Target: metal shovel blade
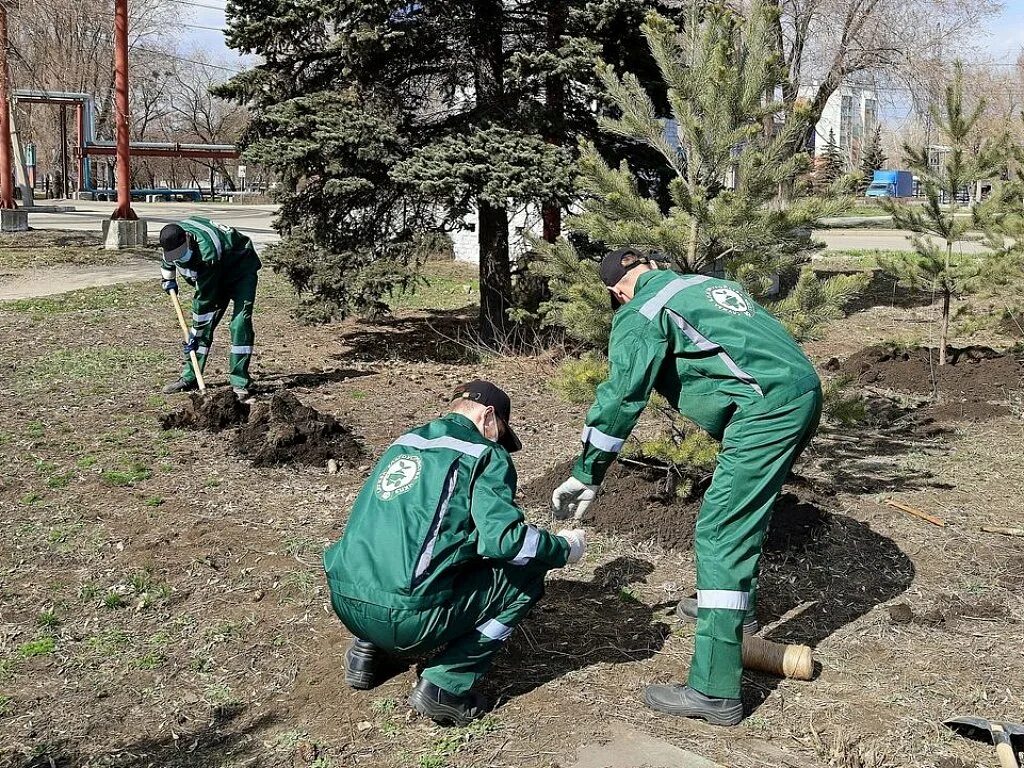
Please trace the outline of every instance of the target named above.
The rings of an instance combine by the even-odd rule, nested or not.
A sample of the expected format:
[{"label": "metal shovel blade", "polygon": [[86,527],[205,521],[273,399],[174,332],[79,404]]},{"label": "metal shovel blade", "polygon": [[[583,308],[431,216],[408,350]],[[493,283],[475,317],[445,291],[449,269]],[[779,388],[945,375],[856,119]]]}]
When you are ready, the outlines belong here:
[{"label": "metal shovel blade", "polygon": [[962,716],[944,721],[945,725],[963,736],[991,744],[996,742],[993,736],[993,722],[1001,727],[1011,739],[1024,737],[1024,725],[998,721],[991,721],[984,718],[973,716]]}]

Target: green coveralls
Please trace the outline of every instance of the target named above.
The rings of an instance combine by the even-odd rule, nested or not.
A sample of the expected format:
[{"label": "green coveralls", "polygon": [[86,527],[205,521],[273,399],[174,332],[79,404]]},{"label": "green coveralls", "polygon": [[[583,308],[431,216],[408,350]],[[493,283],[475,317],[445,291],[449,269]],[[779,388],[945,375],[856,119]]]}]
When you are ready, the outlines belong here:
[{"label": "green coveralls", "polygon": [[[246,388],[251,384],[249,370],[254,340],[252,317],[261,262],[249,238],[232,228],[199,216],[193,216],[177,223],[191,236],[198,248],[186,262],[161,262],[163,280],[174,279],[175,269],[195,288],[192,305],[192,330],[201,339],[196,353],[201,370],[205,368],[215,329],[226,311],[229,303],[234,302],[231,323],[230,383],[233,387]],[[186,381],[193,383],[197,380],[190,361],[186,360],[181,376]]]},{"label": "green coveralls", "polygon": [[695,644],[688,684],[709,697],[740,697],[742,626],[746,614],[754,611],[758,562],[771,510],[792,465],[816,431],[821,409],[820,382],[810,362],[780,323],[735,283],[699,275],[682,275],[669,271],[650,271],[638,277],[634,298],[615,313],[609,342],[610,378],[599,386],[582,435],[583,449],[572,474],[586,484],[600,484],[654,391],[722,443],[716,468],[697,518],[695,548],[697,567],[698,615]]},{"label": "green coveralls", "polygon": [[450,414],[401,436],[382,456],[354,504],[342,538],[325,552],[324,562],[334,610],[352,634],[396,655],[419,655],[447,646],[427,662],[422,676],[453,695],[470,690],[489,668],[493,656],[543,593],[545,572],[566,565],[569,549],[567,541],[526,523],[514,500],[518,478],[507,450],[483,438],[470,420],[458,414]]}]

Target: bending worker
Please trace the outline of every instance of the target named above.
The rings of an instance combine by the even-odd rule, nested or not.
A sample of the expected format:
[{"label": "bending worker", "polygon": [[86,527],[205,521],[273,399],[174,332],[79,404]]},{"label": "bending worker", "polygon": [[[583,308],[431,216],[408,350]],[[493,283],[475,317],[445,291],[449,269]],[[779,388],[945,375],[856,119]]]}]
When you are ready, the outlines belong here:
[{"label": "bending worker", "polygon": [[743,719],[740,694],[742,630],[757,631],[754,610],[758,561],[772,508],[792,465],[816,431],[821,409],[821,384],[809,360],[781,324],[734,282],[658,269],[636,250],[624,249],[606,255],[599,270],[616,309],[609,341],[610,377],[597,388],[596,400],[586,416],[582,450],[570,478],[553,492],[555,518],[581,517],[595,497],[606,474],[655,390],[674,407],[721,442],[716,469],[697,517],[695,538],[698,600],[681,603],[676,614],[697,619],[695,645],[687,684],[651,685],[645,690],[645,702],[655,710],[729,726]]},{"label": "bending worker", "polygon": [[511,405],[507,395],[492,383],[476,380],[458,388],[449,414],[401,436],[383,455],[355,501],[342,538],[325,552],[324,563],[335,613],[356,638],[346,654],[346,682],[353,688],[368,689],[381,682],[388,656],[431,655],[408,701],[415,710],[442,724],[464,725],[486,713],[487,703],[473,688],[490,666],[493,657],[543,593],[545,573],[581,559],[585,546],[583,531],[562,531],[557,536],[528,524],[514,501],[518,479],[509,454],[522,446],[509,424]]},{"label": "bending worker", "polygon": [[249,372],[254,340],[252,317],[261,262],[250,239],[235,229],[198,216],[192,216],[178,223],[165,225],[160,232],[160,244],[163,251],[161,288],[169,293],[179,291],[175,274],[181,274],[187,282],[195,288],[192,304],[192,328],[185,349],[185,366],[179,378],[162,389],[165,395],[188,391],[197,388],[197,380],[190,361],[190,352],[195,351],[200,368],[204,369],[208,358],[214,331],[231,302],[234,307],[231,321],[230,384],[240,398],[248,397],[251,381]]}]

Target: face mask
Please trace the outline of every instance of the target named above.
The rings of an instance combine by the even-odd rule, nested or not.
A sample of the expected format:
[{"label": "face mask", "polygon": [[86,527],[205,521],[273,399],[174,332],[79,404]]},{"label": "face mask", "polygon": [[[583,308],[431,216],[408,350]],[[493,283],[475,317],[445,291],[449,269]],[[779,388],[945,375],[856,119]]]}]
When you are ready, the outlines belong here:
[{"label": "face mask", "polygon": [[185,253],[178,259],[179,260],[175,263],[183,265],[187,264],[190,260],[192,256],[192,252],[190,248],[185,251]]}]

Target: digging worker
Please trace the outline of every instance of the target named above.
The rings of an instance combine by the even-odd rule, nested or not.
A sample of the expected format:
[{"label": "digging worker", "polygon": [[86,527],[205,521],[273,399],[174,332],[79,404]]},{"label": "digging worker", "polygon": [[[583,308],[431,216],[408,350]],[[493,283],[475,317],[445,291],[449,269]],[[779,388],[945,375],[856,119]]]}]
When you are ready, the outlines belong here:
[{"label": "digging worker", "polygon": [[697,622],[694,650],[687,684],[648,685],[643,698],[655,710],[729,726],[741,721],[742,631],[756,631],[754,608],[758,563],[771,510],[791,467],[816,430],[821,410],[821,384],[809,360],[783,326],[736,283],[700,275],[683,275],[657,267],[637,250],[626,248],[605,255],[599,270],[616,309],[609,341],[609,378],[599,386],[581,436],[583,446],[570,478],[553,492],[555,518],[582,517],[596,496],[608,470],[648,402],[652,390],[664,396],[673,407],[722,442],[717,465],[696,521],[697,599],[681,602],[676,613]]},{"label": "digging worker", "polygon": [[231,321],[230,382],[236,394],[242,398],[248,397],[251,383],[249,370],[254,340],[252,317],[261,262],[250,239],[235,229],[199,216],[192,216],[182,221],[166,225],[160,232],[160,244],[163,251],[161,270],[161,287],[168,293],[179,291],[176,277],[179,273],[195,290],[192,303],[192,326],[188,341],[184,346],[185,365],[179,379],[162,388],[165,395],[188,391],[197,388],[196,375],[188,355],[194,351],[201,370],[205,368],[215,329],[229,306],[233,302],[233,312]]},{"label": "digging worker", "polygon": [[489,668],[493,657],[543,593],[546,572],[579,561],[586,549],[583,530],[565,530],[556,535],[526,523],[515,501],[517,477],[510,455],[522,447],[509,423],[511,399],[492,383],[476,380],[457,388],[449,414],[399,437],[384,453],[355,501],[342,538],[325,552],[324,563],[335,613],[356,638],[346,653],[346,682],[355,689],[369,689],[381,681],[390,656],[434,655],[426,663],[409,699],[410,707],[441,724],[464,725],[486,713],[487,703],[473,688]]}]

